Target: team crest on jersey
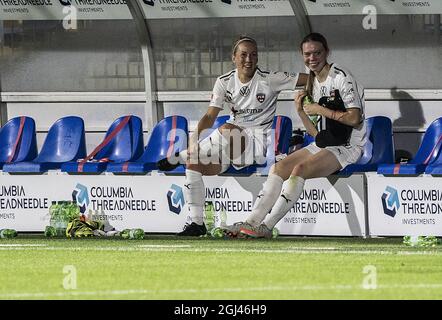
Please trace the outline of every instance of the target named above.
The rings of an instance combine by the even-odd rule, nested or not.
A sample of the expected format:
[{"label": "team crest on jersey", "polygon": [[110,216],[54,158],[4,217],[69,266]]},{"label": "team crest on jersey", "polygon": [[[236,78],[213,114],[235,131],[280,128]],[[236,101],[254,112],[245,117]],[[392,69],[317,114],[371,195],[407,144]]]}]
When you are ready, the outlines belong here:
[{"label": "team crest on jersey", "polygon": [[258,93],[256,96],[257,100],[261,103],[263,103],[265,100],[265,94],[263,93]]},{"label": "team crest on jersey", "polygon": [[240,90],[240,95],[244,96],[245,97],[249,95],[250,93],[250,88],[247,86],[243,86]]}]

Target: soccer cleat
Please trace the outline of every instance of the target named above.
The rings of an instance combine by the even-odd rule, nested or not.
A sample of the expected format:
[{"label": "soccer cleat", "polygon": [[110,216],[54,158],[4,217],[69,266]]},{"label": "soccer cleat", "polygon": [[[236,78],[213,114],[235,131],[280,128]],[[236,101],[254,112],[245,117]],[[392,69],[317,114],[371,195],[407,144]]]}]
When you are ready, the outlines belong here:
[{"label": "soccer cleat", "polygon": [[203,222],[203,225],[199,225],[194,222],[190,223],[192,224],[186,224],[184,227],[182,232],[175,234],[178,236],[193,236],[198,237],[196,236],[206,235],[207,231],[205,224]]},{"label": "soccer cleat", "polygon": [[240,232],[242,235],[254,238],[265,238],[269,239],[273,237],[272,229],[271,231],[265,224],[261,224],[258,226],[254,226],[244,227],[246,226],[241,227]]},{"label": "soccer cleat", "polygon": [[166,158],[168,157],[162,159],[157,162],[157,168],[162,171],[171,171],[178,167],[178,166],[182,164],[178,162],[180,161],[176,161],[179,159],[179,152],[176,152],[175,155],[174,160],[175,158],[176,163],[170,163],[169,158]]},{"label": "soccer cleat", "polygon": [[249,223],[245,222],[237,222],[232,225],[222,227],[222,229],[227,238],[232,238],[241,237],[240,231],[242,227],[247,227],[251,228],[252,227]]}]

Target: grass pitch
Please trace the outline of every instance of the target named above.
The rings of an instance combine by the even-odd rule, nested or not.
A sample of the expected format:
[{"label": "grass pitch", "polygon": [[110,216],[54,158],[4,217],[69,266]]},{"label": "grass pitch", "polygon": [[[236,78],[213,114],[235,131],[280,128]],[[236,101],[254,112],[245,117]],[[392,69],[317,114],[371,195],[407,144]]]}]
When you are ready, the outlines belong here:
[{"label": "grass pitch", "polygon": [[416,248],[404,246],[400,238],[388,239],[321,238],[286,237],[270,240],[183,239],[170,236],[148,236],[143,240],[99,239],[46,239],[42,236],[20,236],[14,239],[0,239],[0,299],[102,299],[219,300],[232,300],[339,299],[442,299],[442,246],[431,248]]}]

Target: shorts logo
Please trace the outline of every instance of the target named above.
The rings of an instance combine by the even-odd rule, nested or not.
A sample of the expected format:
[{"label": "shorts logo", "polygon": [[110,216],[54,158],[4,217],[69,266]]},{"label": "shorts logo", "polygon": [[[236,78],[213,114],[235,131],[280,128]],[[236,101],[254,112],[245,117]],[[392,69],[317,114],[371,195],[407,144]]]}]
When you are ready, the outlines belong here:
[{"label": "shorts logo", "polygon": [[400,203],[398,194],[397,190],[389,186],[387,186],[381,198],[384,212],[387,215],[393,217],[395,216],[400,207]]},{"label": "shorts logo", "polygon": [[245,97],[249,95],[250,93],[250,88],[247,86],[243,86],[240,90],[240,95],[244,96]]},{"label": "shorts logo", "polygon": [[183,191],[182,193],[182,188],[174,184],[172,184],[167,194],[167,198],[170,211],[176,214],[180,214],[181,210],[185,203],[184,198]]},{"label": "shorts logo", "polygon": [[154,0],[143,0],[144,3],[151,6],[154,6]]},{"label": "shorts logo", "polygon": [[71,0],[59,0],[60,4],[64,6],[71,6]]},{"label": "shorts logo", "polygon": [[265,100],[265,94],[262,93],[258,93],[256,96],[257,100],[261,103],[263,103]]}]

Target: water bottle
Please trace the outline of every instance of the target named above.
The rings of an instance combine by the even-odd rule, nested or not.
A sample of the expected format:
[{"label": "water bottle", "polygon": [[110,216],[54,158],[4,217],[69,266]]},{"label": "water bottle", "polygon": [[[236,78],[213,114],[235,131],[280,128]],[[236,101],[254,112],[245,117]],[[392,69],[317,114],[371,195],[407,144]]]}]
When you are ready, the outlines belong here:
[{"label": "water bottle", "polygon": [[0,238],[13,238],[17,236],[17,231],[13,229],[1,229],[0,232]]},{"label": "water bottle", "polygon": [[51,238],[57,236],[57,229],[56,231],[55,227],[51,226],[46,226],[44,233],[45,236]]},{"label": "water bottle", "polygon": [[[312,97],[308,95],[304,97],[302,101],[303,106],[306,105],[308,105],[314,103],[314,101]],[[310,120],[316,128],[317,122],[318,124],[319,117],[318,115],[309,115]]]},{"label": "water bottle", "polygon": [[227,226],[227,215],[226,211],[222,210],[220,213],[220,227],[223,228]]},{"label": "water bottle", "polygon": [[277,238],[279,235],[279,231],[275,226],[272,230],[272,238]]},{"label": "water bottle", "polygon": [[[49,209],[50,215],[50,226],[56,229],[56,236],[63,237],[65,236],[67,227],[70,222],[75,219],[80,218],[80,210],[79,206],[75,203],[71,201],[53,201]],[[49,234],[53,230],[48,230]]]},{"label": "water bottle", "polygon": [[434,236],[404,236],[403,241],[404,244],[408,246],[417,247],[434,247],[437,245],[438,241],[436,237]]},{"label": "water bottle", "polygon": [[204,210],[205,216],[205,221],[206,227],[209,233],[214,227],[215,221],[215,212],[214,208],[213,203],[212,201],[206,201],[205,204],[205,212]]},{"label": "water bottle", "polygon": [[120,232],[120,235],[123,239],[138,240],[144,239],[144,234],[145,234],[143,229],[138,228],[136,229],[125,229]]},{"label": "water bottle", "polygon": [[219,227],[215,227],[217,228],[213,228],[210,232],[211,237],[216,238],[224,238],[225,236],[223,228]]}]

